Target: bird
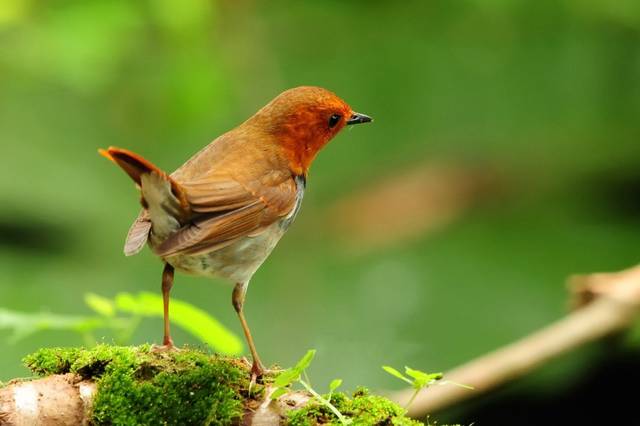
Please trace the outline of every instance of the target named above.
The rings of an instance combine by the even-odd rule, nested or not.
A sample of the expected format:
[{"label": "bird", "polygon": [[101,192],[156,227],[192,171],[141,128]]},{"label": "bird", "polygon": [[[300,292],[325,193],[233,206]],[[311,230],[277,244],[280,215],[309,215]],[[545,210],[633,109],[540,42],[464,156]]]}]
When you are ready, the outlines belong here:
[{"label": "bird", "polygon": [[137,254],[147,245],[164,263],[161,285],[163,299],[164,327],[163,343],[159,350],[176,350],[170,333],[169,318],[169,302],[175,270],[192,275],[222,278],[233,283],[232,304],[239,319],[252,357],[251,372],[253,377],[260,377],[267,371],[258,354],[243,309],[249,281],[272,251],[298,214],[306,188],[309,169],[319,151],[346,126],[371,122],[373,118],[352,110],[348,104],[331,91],[316,86],[300,86],[282,92],[243,123],[218,137],[194,155],[170,175],[141,156],[128,150],[115,147],[99,149],[99,153],[120,167],[135,183],[140,192],[141,211],[129,229],[124,248],[125,256]]}]

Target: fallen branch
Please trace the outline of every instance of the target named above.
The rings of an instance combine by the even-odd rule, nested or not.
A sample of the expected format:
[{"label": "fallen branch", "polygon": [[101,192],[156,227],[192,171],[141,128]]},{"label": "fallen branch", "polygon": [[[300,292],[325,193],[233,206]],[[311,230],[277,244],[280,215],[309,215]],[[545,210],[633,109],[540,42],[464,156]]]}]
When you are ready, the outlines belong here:
[{"label": "fallen branch", "polygon": [[50,426],[114,424],[233,424],[247,426],[274,426],[287,423],[295,418],[297,424],[313,424],[338,420],[336,411],[344,424],[350,421],[360,424],[394,424],[411,426],[420,424],[407,418],[402,408],[385,398],[369,394],[366,390],[360,389],[350,397],[335,391],[330,396],[321,396],[309,387],[308,392],[294,391],[285,385],[279,385],[285,393],[272,400],[275,388],[271,386],[274,376],[264,376],[264,384],[250,382],[250,367],[244,360],[207,354],[198,350],[184,349],[178,352],[155,352],[147,345],[139,347],[123,347],[99,345],[91,349],[71,348],[42,349],[26,358],[25,363],[35,373],[44,378],[15,380],[0,389],[0,426]]},{"label": "fallen branch", "polygon": [[30,381],[14,381],[0,391],[0,425],[88,425],[89,413],[96,387],[93,382],[84,380],[73,374],[51,376],[43,379]]},{"label": "fallen branch", "polygon": [[[92,419],[92,409],[93,401],[97,388],[95,383],[90,380],[84,380],[76,374],[53,375],[42,379],[30,381],[17,381],[0,390],[0,425],[7,426],[72,426],[93,424]],[[272,401],[267,397],[255,404],[255,409],[246,409],[238,423],[244,426],[268,426],[279,425],[288,411],[304,407],[310,400],[309,396],[301,392],[291,392],[276,401]]]},{"label": "fallen branch", "polygon": [[[475,390],[470,390],[456,386],[434,386],[419,395],[412,404],[409,410],[410,417],[422,417],[470,398],[476,397],[512,380],[521,377],[550,360],[586,344],[630,327],[637,318],[640,311],[640,265],[624,271],[613,273],[600,273],[582,276],[576,276],[569,279],[569,286],[572,291],[574,311],[566,317],[520,340],[471,361],[445,373],[445,379],[472,386]],[[408,402],[414,391],[408,389],[394,394],[391,398],[403,406]]]}]

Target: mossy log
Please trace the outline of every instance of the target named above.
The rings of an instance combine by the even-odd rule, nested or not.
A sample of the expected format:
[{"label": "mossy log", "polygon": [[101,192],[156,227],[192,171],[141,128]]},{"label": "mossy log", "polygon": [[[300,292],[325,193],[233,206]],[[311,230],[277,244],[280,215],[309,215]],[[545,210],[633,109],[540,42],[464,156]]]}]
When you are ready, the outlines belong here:
[{"label": "mossy log", "polygon": [[[175,352],[154,352],[148,345],[137,347],[121,347],[99,345],[92,349],[62,348],[43,349],[25,358],[25,364],[38,376],[32,379],[22,379],[11,381],[0,388],[0,425],[201,425],[327,425],[340,423],[330,410],[319,403],[308,393],[292,391],[272,401],[270,397],[272,376],[266,376],[263,383],[254,384],[250,389],[250,374],[248,364],[240,359],[217,356],[193,349],[185,349]],[[385,398],[368,394],[367,390],[359,389],[351,398],[339,392],[331,395],[331,403],[355,425],[418,425],[423,424],[406,417],[402,408]]]}]

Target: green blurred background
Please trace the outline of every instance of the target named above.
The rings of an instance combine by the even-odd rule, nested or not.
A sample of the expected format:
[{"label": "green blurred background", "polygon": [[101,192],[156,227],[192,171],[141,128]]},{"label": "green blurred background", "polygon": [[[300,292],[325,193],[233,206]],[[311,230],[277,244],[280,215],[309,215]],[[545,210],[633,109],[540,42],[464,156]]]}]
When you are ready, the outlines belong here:
[{"label": "green blurred background", "polygon": [[[401,386],[379,368],[383,364],[409,366],[429,371],[445,370],[524,335],[566,314],[565,280],[571,273],[621,269],[640,261],[640,4],[637,0],[487,1],[476,0],[382,1],[61,1],[1,0],[0,15],[0,307],[21,311],[88,314],[82,298],[87,291],[112,297],[117,291],[159,291],[161,264],[148,250],[130,259],[121,255],[125,234],[139,207],[137,193],[127,176],[96,154],[97,148],[115,145],[136,151],[167,170],[173,170],[213,138],[241,122],[281,91],[299,85],[319,85],[334,91],[359,111],[373,116],[376,122],[341,133],[321,154],[312,168],[303,209],[296,223],[252,280],[245,309],[264,361],[290,365],[310,347],[319,351],[310,372],[315,384],[341,376],[349,389],[361,384],[380,389]],[[207,310],[236,333],[242,333],[230,303],[231,285],[178,275],[173,295]],[[0,380],[26,374],[19,359],[42,345],[82,345],[81,337],[65,332],[42,332],[12,345],[6,342],[10,331],[0,331]],[[588,370],[591,352],[587,351],[553,365],[525,386],[542,391],[563,388]],[[144,321],[132,343],[160,340],[161,319]],[[198,342],[177,330],[175,340],[180,344]]]}]

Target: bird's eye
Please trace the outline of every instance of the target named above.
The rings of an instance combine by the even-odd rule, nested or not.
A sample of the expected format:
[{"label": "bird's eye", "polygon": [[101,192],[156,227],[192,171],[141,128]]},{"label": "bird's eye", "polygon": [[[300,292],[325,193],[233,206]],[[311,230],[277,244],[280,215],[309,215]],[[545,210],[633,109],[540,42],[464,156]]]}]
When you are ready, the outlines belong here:
[{"label": "bird's eye", "polygon": [[341,120],[342,116],[338,114],[333,114],[329,119],[328,126],[329,124],[329,128],[332,128],[336,126],[340,120]]}]

